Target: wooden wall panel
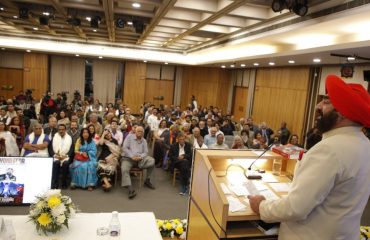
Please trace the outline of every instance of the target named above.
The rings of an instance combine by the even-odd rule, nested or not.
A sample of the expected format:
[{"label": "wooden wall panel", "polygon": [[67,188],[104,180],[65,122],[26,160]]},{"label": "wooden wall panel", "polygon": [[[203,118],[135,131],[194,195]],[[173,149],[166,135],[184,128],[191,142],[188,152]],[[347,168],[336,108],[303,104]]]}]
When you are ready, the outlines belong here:
[{"label": "wooden wall panel", "polygon": [[248,88],[244,87],[234,87],[233,106],[233,110],[232,114],[234,115],[234,119],[238,122],[241,117],[245,118],[247,113],[247,102],[248,92]]},{"label": "wooden wall panel", "polygon": [[44,54],[34,53],[27,53],[24,55],[24,59],[23,88],[24,90],[29,89],[33,89],[33,97],[36,99],[40,99],[42,95],[47,91],[48,87],[49,81],[48,55]]},{"label": "wooden wall panel", "polygon": [[255,123],[265,122],[275,131],[280,128],[281,121],[286,121],[288,129],[293,133],[298,134],[301,141],[303,134],[303,129],[305,114],[305,107],[307,96],[309,77],[309,67],[298,67],[296,68],[289,68],[259,69],[257,72],[255,93],[253,107],[253,117]]},{"label": "wooden wall panel", "polygon": [[127,61],[125,65],[125,73],[123,93],[123,102],[128,105],[131,109],[132,113],[139,113],[140,107],[143,104],[145,95],[145,88],[146,68],[146,64],[141,62],[137,62]]},{"label": "wooden wall panel", "polygon": [[13,99],[13,97],[18,95],[21,90],[22,92],[23,88],[23,70],[21,69],[1,68],[0,69],[0,96],[4,96],[7,99]]},{"label": "wooden wall panel", "polygon": [[[169,80],[168,80],[146,79],[145,84],[145,102],[150,102],[158,106],[161,104],[165,105],[169,105],[173,104],[174,85],[174,81],[170,80]],[[159,95],[163,97],[163,100],[158,99]]]},{"label": "wooden wall panel", "polygon": [[215,68],[199,67],[184,67],[183,74],[182,82],[181,103],[181,107],[184,108],[191,103],[191,96],[193,95],[197,98],[198,105],[207,106],[216,106],[220,108],[224,111],[226,111],[227,105],[227,101],[229,92],[230,72],[227,70]]}]

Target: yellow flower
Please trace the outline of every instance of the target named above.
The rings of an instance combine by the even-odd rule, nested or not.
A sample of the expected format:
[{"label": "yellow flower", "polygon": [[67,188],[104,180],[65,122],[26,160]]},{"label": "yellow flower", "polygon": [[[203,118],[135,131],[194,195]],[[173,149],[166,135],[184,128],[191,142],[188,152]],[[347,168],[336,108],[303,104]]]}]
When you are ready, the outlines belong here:
[{"label": "yellow flower", "polygon": [[177,219],[175,219],[174,222],[177,226],[178,225],[180,224],[180,221]]},{"label": "yellow flower", "polygon": [[157,220],[157,224],[158,228],[162,227],[163,225],[163,221],[161,220]]},{"label": "yellow flower", "polygon": [[184,230],[182,226],[177,226],[176,229],[175,228],[177,234],[181,235],[182,234]]},{"label": "yellow flower", "polygon": [[46,226],[51,223],[51,219],[47,213],[43,213],[38,217],[37,221],[43,226]]},{"label": "yellow flower", "polygon": [[51,196],[48,201],[48,206],[51,208],[53,208],[59,205],[61,202],[60,198],[56,196]]},{"label": "yellow flower", "polygon": [[168,230],[172,229],[172,224],[168,222],[165,224],[165,228]]}]

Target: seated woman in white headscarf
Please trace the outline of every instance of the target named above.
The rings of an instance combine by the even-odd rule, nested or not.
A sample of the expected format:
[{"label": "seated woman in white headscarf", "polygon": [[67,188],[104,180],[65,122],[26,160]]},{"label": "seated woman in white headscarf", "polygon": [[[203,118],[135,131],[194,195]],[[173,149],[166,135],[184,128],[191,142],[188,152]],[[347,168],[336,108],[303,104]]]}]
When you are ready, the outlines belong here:
[{"label": "seated woman in white headscarf", "polygon": [[0,156],[19,156],[19,150],[17,144],[13,135],[8,130],[7,132],[6,126],[4,122],[0,121]]},{"label": "seated woman in white headscarf", "polygon": [[112,133],[109,130],[105,129],[99,141],[99,145],[102,145],[102,150],[98,158],[98,163],[97,172],[100,179],[102,183],[102,186],[105,191],[108,191],[112,186],[111,182],[113,177],[116,172],[117,167],[119,158],[121,154],[121,149],[118,144],[117,140],[112,137]]}]

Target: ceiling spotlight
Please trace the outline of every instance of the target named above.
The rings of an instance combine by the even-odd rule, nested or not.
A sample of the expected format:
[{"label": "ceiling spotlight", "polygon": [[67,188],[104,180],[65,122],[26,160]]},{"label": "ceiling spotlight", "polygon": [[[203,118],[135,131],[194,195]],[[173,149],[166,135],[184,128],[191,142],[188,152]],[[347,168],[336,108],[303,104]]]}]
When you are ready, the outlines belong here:
[{"label": "ceiling spotlight", "polygon": [[318,63],[322,62],[321,61],[321,59],[317,58],[313,59],[313,62]]},{"label": "ceiling spotlight", "polygon": [[90,26],[93,28],[99,28],[99,25],[101,21],[101,18],[98,16],[96,16],[92,18],[90,22]]},{"label": "ceiling spotlight", "polygon": [[299,3],[297,0],[295,4],[292,8],[293,12],[298,15],[302,17],[303,16],[305,16],[307,14],[308,10],[307,2],[306,1],[303,3]]},{"label": "ceiling spotlight", "polygon": [[246,66],[246,64],[242,64],[239,66],[244,67]]},{"label": "ceiling spotlight", "polygon": [[142,34],[144,30],[144,23],[142,21],[138,20],[134,20],[133,23],[134,29],[135,27],[135,32],[138,33]]},{"label": "ceiling spotlight", "polygon": [[33,30],[37,31],[39,29],[37,27],[33,27]]},{"label": "ceiling spotlight", "polygon": [[81,25],[81,21],[80,19],[75,17],[76,18],[71,18],[67,19],[67,23],[73,26],[79,26]]},{"label": "ceiling spotlight", "polygon": [[13,18],[16,19],[19,17],[15,15],[14,14]]},{"label": "ceiling spotlight", "polygon": [[125,22],[122,18],[118,18],[117,20],[116,18],[116,27],[119,28],[124,28],[125,24]]},{"label": "ceiling spotlight", "polygon": [[90,18],[89,16],[85,18],[86,20],[90,22],[91,20],[91,16]]},{"label": "ceiling spotlight", "polygon": [[132,7],[136,8],[140,8],[141,6],[141,4],[139,3],[132,3]]},{"label": "ceiling spotlight", "polygon": [[288,63],[290,64],[294,64],[296,62],[293,60],[289,60]]},{"label": "ceiling spotlight", "polygon": [[30,50],[26,50],[27,53],[28,51],[28,53],[32,51]]},{"label": "ceiling spotlight", "polygon": [[100,56],[99,55],[99,59],[102,59],[104,57]]},{"label": "ceiling spotlight", "polygon": [[43,12],[42,14],[46,16],[49,16],[51,14],[48,12]]},{"label": "ceiling spotlight", "polygon": [[286,9],[286,4],[284,0],[273,0],[272,5],[271,7],[274,12],[281,12],[285,7]]},{"label": "ceiling spotlight", "polygon": [[353,61],[357,59],[354,57],[347,57],[348,62],[349,61]]},{"label": "ceiling spotlight", "polygon": [[233,64],[231,64],[230,67],[233,68],[236,66]]},{"label": "ceiling spotlight", "polygon": [[76,57],[79,57],[79,54],[75,54]]},{"label": "ceiling spotlight", "polygon": [[226,66],[224,65],[222,65],[221,68],[226,68]]},{"label": "ceiling spotlight", "polygon": [[276,64],[273,62],[269,62],[270,67],[271,66],[274,66]]},{"label": "ceiling spotlight", "polygon": [[97,29],[93,29],[93,32],[97,32]]},{"label": "ceiling spotlight", "polygon": [[129,25],[133,25],[133,22],[131,21],[127,21],[128,26]]},{"label": "ceiling spotlight", "polygon": [[143,60],[144,63],[148,62],[146,61],[148,60]]},{"label": "ceiling spotlight", "polygon": [[49,23],[49,17],[45,16],[41,16],[40,15],[39,20],[40,25],[48,25]]},{"label": "ceiling spotlight", "polygon": [[4,11],[4,8],[2,7],[0,7],[0,11]]},{"label": "ceiling spotlight", "polygon": [[29,11],[28,8],[22,7],[20,8],[19,9],[19,17],[22,19],[28,19],[29,15]]},{"label": "ceiling spotlight", "polygon": [[259,63],[255,63],[252,65],[256,66],[259,66]]}]

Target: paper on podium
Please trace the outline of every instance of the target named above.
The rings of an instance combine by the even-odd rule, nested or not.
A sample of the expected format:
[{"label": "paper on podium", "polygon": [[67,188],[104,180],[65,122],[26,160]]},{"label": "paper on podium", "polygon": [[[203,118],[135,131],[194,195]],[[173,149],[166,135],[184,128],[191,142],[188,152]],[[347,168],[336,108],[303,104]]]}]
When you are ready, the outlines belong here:
[{"label": "paper on podium", "polygon": [[225,183],[221,183],[220,185],[222,189],[222,191],[223,191],[225,195],[231,195],[232,193],[226,185]]},{"label": "paper on podium", "polygon": [[277,183],[279,182],[271,173],[267,173],[263,175],[262,181],[269,183]]},{"label": "paper on podium", "polygon": [[288,192],[290,189],[291,183],[270,183],[269,186],[276,192]]},{"label": "paper on podium", "polygon": [[240,196],[246,196],[250,195],[250,194],[247,188],[245,187],[247,186],[241,185],[232,185],[234,186],[230,186],[230,188],[234,193],[236,195],[239,197]]},{"label": "paper on podium", "polygon": [[254,184],[255,188],[259,191],[267,190],[268,188],[267,186],[260,181],[253,181],[252,183]]},{"label": "paper on podium", "polygon": [[275,200],[280,198],[274,193],[274,192],[269,189],[265,189],[267,190],[260,191],[260,195],[264,196],[267,200]]},{"label": "paper on podium", "polygon": [[229,203],[229,211],[232,212],[244,211],[246,210],[246,206],[239,201],[240,200],[232,196],[227,196],[227,199]]}]

